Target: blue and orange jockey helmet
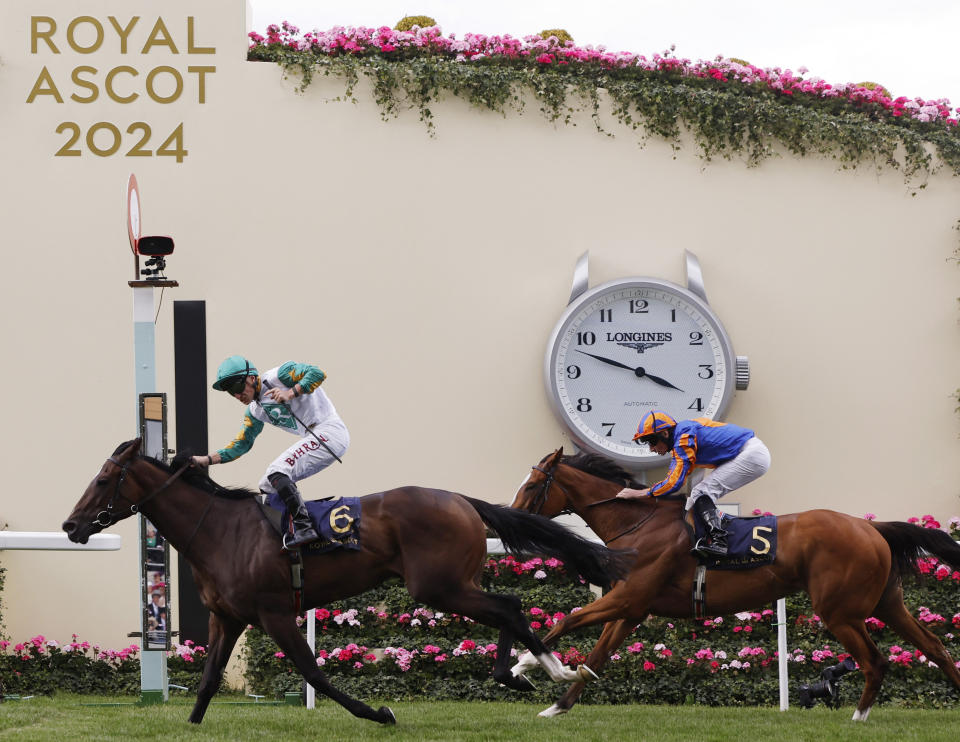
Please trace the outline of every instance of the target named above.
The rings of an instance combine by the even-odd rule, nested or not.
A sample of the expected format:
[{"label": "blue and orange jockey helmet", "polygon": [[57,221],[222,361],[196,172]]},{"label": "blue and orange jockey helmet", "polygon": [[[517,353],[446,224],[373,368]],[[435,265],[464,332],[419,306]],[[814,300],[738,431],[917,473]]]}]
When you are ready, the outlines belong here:
[{"label": "blue and orange jockey helmet", "polygon": [[645,439],[653,436],[665,430],[671,430],[677,426],[676,420],[666,413],[658,410],[654,410],[644,415],[640,422],[636,433],[633,437],[633,440]]},{"label": "blue and orange jockey helmet", "polygon": [[236,389],[241,389],[248,375],[258,376],[259,374],[255,366],[244,357],[239,355],[229,357],[222,362],[217,371],[217,378],[212,386],[215,390],[232,392]]}]

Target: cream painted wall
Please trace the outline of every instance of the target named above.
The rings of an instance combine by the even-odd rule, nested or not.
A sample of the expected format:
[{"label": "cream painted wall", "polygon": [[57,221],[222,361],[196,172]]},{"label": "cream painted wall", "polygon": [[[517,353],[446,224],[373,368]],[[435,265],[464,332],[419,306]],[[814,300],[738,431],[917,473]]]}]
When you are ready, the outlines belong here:
[{"label": "cream painted wall", "polygon": [[[30,49],[32,3],[16,0],[0,7],[0,201],[3,224],[2,346],[11,380],[1,441],[6,483],[0,518],[12,530],[56,530],[113,447],[135,434],[131,270],[123,219],[126,176],[135,171],[141,187],[144,233],[169,233],[178,244],[167,271],[181,286],[165,292],[156,323],[159,389],[173,395],[172,300],[206,300],[209,372],[228,354],[245,353],[264,369],[290,359],[316,363],[329,374],[325,386],[354,437],[345,461],[304,484],[305,496],[354,495],[409,483],[443,487],[499,502],[509,501],[531,465],[566,440],[550,413],[540,376],[545,342],[565,306],[576,257],[590,249],[592,285],[619,276],[646,275],[682,282],[684,248],[700,257],[708,295],[740,354],[749,355],[754,375],[749,390],[738,393],[727,418],[755,428],[773,451],[773,467],[766,477],[737,494],[742,508],[784,512],[820,507],[896,520],[929,512],[944,520],[957,513],[960,419],[954,410],[959,360],[956,255],[959,182],[945,173],[930,178],[924,190],[906,185],[898,172],[840,169],[835,162],[785,154],[751,170],[739,161],[702,162],[689,142],[678,154],[659,140],[645,143],[604,116],[614,138],[598,135],[585,115],[573,126],[551,125],[529,100],[524,115],[480,112],[455,99],[433,106],[437,135],[431,139],[414,111],[384,123],[364,84],[352,102],[334,102],[343,84],[322,78],[300,95],[273,64],[246,63],[244,1],[50,0],[43,9],[63,33],[73,17],[92,16],[107,28],[101,49],[80,55],[55,34],[62,53]],[[65,641],[73,634],[115,648],[137,627],[135,533],[129,521],[115,528],[126,541],[122,552],[94,554],[5,552],[0,562],[8,570],[3,612],[8,636],[19,641],[39,633]],[[82,139],[91,124],[110,121],[122,131],[137,120],[151,125],[153,149],[182,121],[187,157],[128,157],[129,139],[112,156],[92,156]],[[266,430],[249,456],[212,472],[222,484],[255,486],[265,466],[290,440]],[[210,395],[210,446],[225,444],[238,431],[243,408],[224,395]],[[144,95],[146,75],[156,66],[175,67],[185,80],[182,98],[162,105]],[[101,91],[93,103],[71,101],[73,69],[94,66]],[[67,137],[55,131],[62,122],[75,122],[82,132],[80,157],[55,156]],[[115,102],[101,88],[107,72],[122,64],[139,73],[116,75],[118,94],[142,93],[134,103]],[[44,65],[61,91],[63,104],[44,94],[25,102]],[[160,44],[141,54],[157,16],[163,19],[178,52]],[[124,21],[142,15],[123,54],[107,16]],[[213,54],[188,54],[186,18],[193,15],[195,47],[216,48]],[[204,103],[188,66],[207,66]]]}]

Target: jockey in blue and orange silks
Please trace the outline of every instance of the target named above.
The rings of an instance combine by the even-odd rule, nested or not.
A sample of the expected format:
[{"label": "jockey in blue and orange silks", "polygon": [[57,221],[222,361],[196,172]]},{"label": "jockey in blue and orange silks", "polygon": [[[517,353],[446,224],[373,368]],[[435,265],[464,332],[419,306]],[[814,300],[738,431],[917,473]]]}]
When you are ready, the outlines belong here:
[{"label": "jockey in blue and orange silks", "polygon": [[665,412],[652,410],[642,418],[634,438],[649,446],[650,450],[660,455],[673,454],[667,476],[648,488],[640,490],[625,488],[617,496],[625,499],[672,494],[679,490],[694,467],[714,467],[691,491],[686,504],[686,510],[693,509],[706,526],[707,535],[696,543],[694,551],[706,556],[721,557],[727,554],[727,535],[716,507],[716,500],[760,477],[768,470],[770,463],[769,451],[752,430],[735,425],[702,418],[678,422]]}]

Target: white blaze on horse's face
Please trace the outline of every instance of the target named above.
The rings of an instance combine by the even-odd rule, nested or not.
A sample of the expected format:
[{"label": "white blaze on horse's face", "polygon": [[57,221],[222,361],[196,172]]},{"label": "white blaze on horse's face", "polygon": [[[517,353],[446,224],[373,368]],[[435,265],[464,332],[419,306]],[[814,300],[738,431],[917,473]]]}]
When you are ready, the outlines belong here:
[{"label": "white blaze on horse's face", "polygon": [[518,488],[512,503],[511,502],[511,507],[516,506],[518,499],[529,481],[531,476],[532,471],[531,473],[528,473]]}]

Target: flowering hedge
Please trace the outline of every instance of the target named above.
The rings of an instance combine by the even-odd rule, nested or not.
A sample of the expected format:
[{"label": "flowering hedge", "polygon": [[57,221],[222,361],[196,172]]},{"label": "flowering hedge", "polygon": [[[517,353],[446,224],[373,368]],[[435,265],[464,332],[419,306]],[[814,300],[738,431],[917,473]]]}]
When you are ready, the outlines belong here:
[{"label": "flowering hedge", "polygon": [[[132,644],[120,650],[103,649],[73,635],[70,642],[62,644],[56,640],[37,635],[27,641],[15,644],[0,639],[0,694],[53,694],[56,690],[84,694],[139,694],[141,680],[138,645]],[[168,675],[171,683],[197,690],[206,657],[204,648],[188,641],[183,645],[176,644],[168,654]]]},{"label": "flowering hedge", "polygon": [[268,27],[265,35],[252,32],[248,60],[278,62],[288,73],[301,76],[301,90],[309,86],[316,71],[345,80],[345,97],[350,99],[361,74],[370,80],[384,119],[397,115],[404,105],[416,108],[432,133],[432,103],[447,94],[463,97],[473,105],[502,113],[508,108],[523,111],[525,91],[534,95],[547,119],[571,123],[574,111],[589,110],[598,130],[606,133],[600,119],[600,90],[610,97],[614,117],[625,127],[667,139],[678,148],[684,129],[691,133],[703,158],[739,155],[753,166],[775,153],[775,143],[796,154],[820,153],[852,166],[865,162],[903,168],[907,178],[937,169],[929,148],[955,173],[960,173],[960,135],[956,108],[951,110],[948,99],[895,98],[879,84],[833,84],[807,75],[807,69],[760,68],[743,61],[719,57],[710,61],[676,58],[670,50],[650,56],[561,42],[557,38],[465,35],[461,40],[434,27],[399,31],[388,28],[340,27],[301,35],[299,29],[286,22]]},{"label": "flowering hedge", "polygon": [[[465,617],[439,612],[414,603],[400,583],[392,583],[317,611],[317,662],[339,688],[363,698],[515,700],[522,696],[495,683],[489,678],[496,655],[496,632]],[[652,617],[640,624],[603,670],[600,681],[588,685],[582,699],[586,703],[658,702],[721,705],[772,705],[778,702],[777,639],[773,606],[758,610],[701,620],[672,620]],[[139,687],[138,649],[135,645],[119,651],[104,650],[75,638],[65,646],[39,636],[17,645],[0,639],[0,678],[7,693],[51,693],[57,689],[86,693],[135,693]],[[521,561],[505,557],[488,559],[483,576],[484,589],[518,594],[530,623],[542,636],[555,622],[594,599],[589,588],[566,572],[562,563],[553,559]],[[899,706],[957,707],[960,701],[945,678],[915,648],[907,647],[876,617],[866,620],[871,635],[891,663],[879,700]],[[960,657],[960,573],[930,557],[918,563],[925,580],[905,586],[906,603],[919,621],[940,638],[955,658]],[[812,610],[805,594],[787,599],[791,703],[797,704],[797,685],[817,681],[824,667],[836,664],[847,656]],[[253,628],[247,630],[244,654],[249,690],[272,696],[301,689],[302,679],[268,636]],[[170,681],[196,691],[205,658],[204,649],[187,643],[169,654]],[[599,636],[599,626],[564,638],[557,653],[566,664],[581,664]],[[539,688],[521,698],[548,704],[555,701],[562,688],[535,676]],[[860,674],[852,674],[840,682],[842,702],[853,704],[863,687]],[[937,519],[927,515],[909,520],[927,528],[941,528]],[[960,539],[960,518],[952,518],[946,526],[953,538]]]},{"label": "flowering hedge", "polygon": [[[496,654],[496,632],[459,616],[446,615],[412,603],[400,585],[392,585],[318,611],[317,620],[318,663],[341,689],[365,698],[515,700],[521,697],[489,680]],[[771,705],[779,702],[775,614],[773,607],[699,621],[650,618],[641,624],[601,673],[601,680],[588,686],[581,700],[588,703],[658,702],[721,705]],[[488,560],[484,579],[487,589],[519,593],[529,621],[542,635],[549,626],[594,597],[581,585],[571,581],[559,562],[523,562],[508,557]],[[866,622],[873,638],[892,663],[880,697],[882,702],[905,706],[957,706],[960,702],[945,677],[914,649],[908,647],[873,616]],[[919,563],[926,580],[905,586],[906,602],[919,620],[941,639],[954,656],[960,658],[960,574],[931,558]],[[787,599],[791,703],[797,704],[797,685],[817,681],[822,670],[848,656],[813,612],[806,594]],[[300,690],[302,682],[290,663],[262,631],[247,632],[247,679],[257,692],[271,694]],[[597,628],[564,637],[557,653],[566,664],[581,664],[597,639]],[[547,704],[556,701],[561,687],[535,677],[539,689],[522,697]],[[853,704],[863,687],[858,673],[841,682],[841,700]],[[909,520],[933,529],[941,526],[931,515]],[[954,538],[960,538],[960,517],[948,524]]]}]

